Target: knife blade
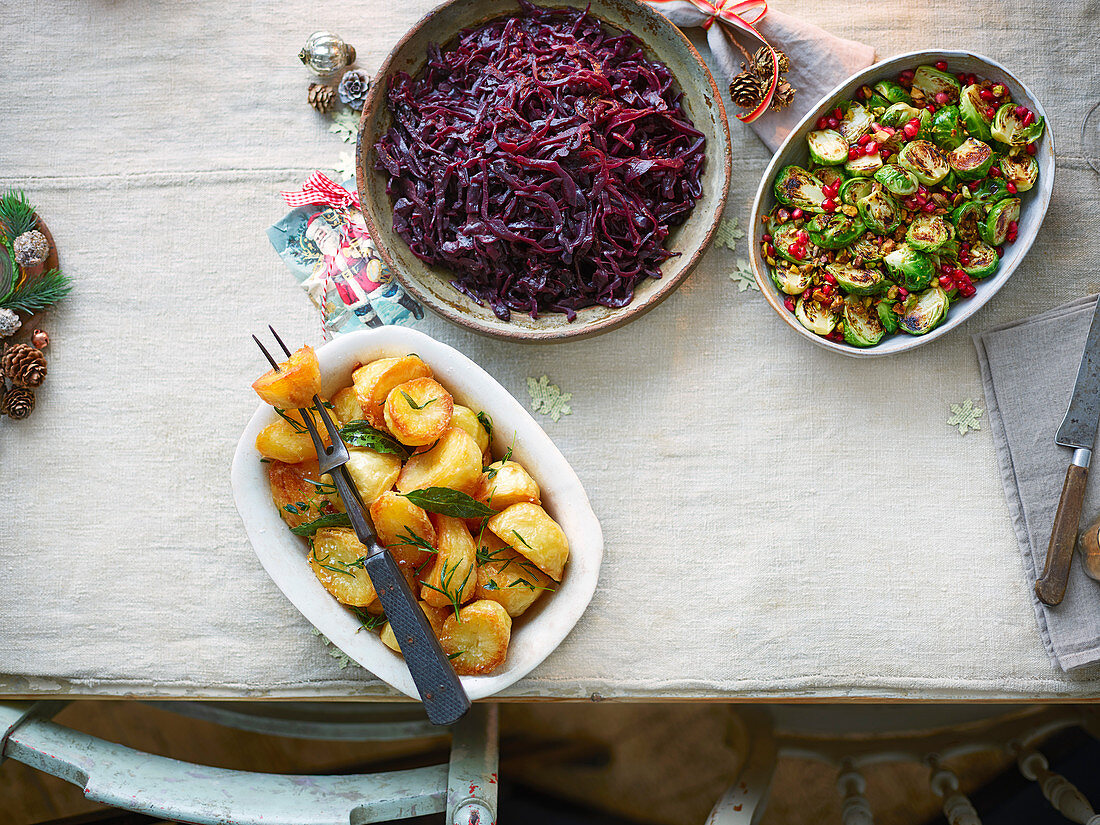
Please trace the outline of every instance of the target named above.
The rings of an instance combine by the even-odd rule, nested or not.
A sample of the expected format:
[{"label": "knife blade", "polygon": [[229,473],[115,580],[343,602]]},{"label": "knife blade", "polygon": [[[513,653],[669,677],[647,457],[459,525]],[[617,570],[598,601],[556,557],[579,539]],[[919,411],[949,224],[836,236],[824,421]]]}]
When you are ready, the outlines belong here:
[{"label": "knife blade", "polygon": [[1098,301],[1086,341],[1069,406],[1055,439],[1057,445],[1074,448],[1073,457],[1067,471],[1049,544],[1043,574],[1036,580],[1035,591],[1042,603],[1053,606],[1059,604],[1064,597],[1078,531],[1089,466],[1100,419],[1100,301]]}]

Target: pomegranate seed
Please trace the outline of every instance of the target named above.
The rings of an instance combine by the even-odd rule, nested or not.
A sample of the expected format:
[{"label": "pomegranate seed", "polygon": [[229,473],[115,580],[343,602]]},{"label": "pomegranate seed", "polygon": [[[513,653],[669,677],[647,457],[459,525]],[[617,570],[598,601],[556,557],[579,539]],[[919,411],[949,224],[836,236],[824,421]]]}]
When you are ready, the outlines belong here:
[{"label": "pomegranate seed", "polygon": [[918,193],[926,196],[929,192],[928,188],[922,184],[918,184]]},{"label": "pomegranate seed", "polygon": [[956,74],[956,78],[962,83],[967,83],[967,75],[961,72]]},{"label": "pomegranate seed", "polygon": [[855,160],[861,156],[861,149],[857,146],[851,146],[848,151],[848,160]]},{"label": "pomegranate seed", "polygon": [[1008,230],[1009,234],[1016,234],[1018,230],[1018,224],[1016,221],[1012,221],[1009,225]]},{"label": "pomegranate seed", "polygon": [[914,70],[903,70],[899,75],[899,79],[903,81],[907,82],[912,80],[914,76]]},{"label": "pomegranate seed", "polygon": [[864,134],[858,138],[857,143],[862,146],[864,146],[874,138],[869,134]]},{"label": "pomegranate seed", "polygon": [[892,154],[891,150],[884,147],[880,149],[880,153],[883,159],[884,160],[888,159]]},{"label": "pomegranate seed", "polygon": [[994,166],[990,168],[988,175],[993,178],[998,178],[1002,175],[1000,167]]},{"label": "pomegranate seed", "polygon": [[767,256],[774,258],[776,254],[775,247],[770,243],[768,243],[765,249]]},{"label": "pomegranate seed", "polygon": [[934,212],[935,208],[935,204],[931,203],[927,203],[922,207],[922,211],[926,213],[930,213]]},{"label": "pomegranate seed", "polygon": [[788,296],[784,301],[784,305],[787,310],[791,312],[795,312],[795,301],[792,297]]},{"label": "pomegranate seed", "polygon": [[1006,190],[1011,194],[1017,194],[1017,186],[1011,182],[1006,182]]},{"label": "pomegranate seed", "polygon": [[833,129],[837,128],[839,124],[839,119],[830,116],[827,120],[827,126]]},{"label": "pomegranate seed", "polygon": [[832,285],[836,285],[837,282],[835,277],[832,275],[827,273],[823,276],[827,282]]},{"label": "pomegranate seed", "polygon": [[824,130],[828,128],[828,120],[824,115],[818,119],[816,126],[817,125],[818,130]]},{"label": "pomegranate seed", "polygon": [[765,242],[770,243],[773,239],[771,234],[766,233],[762,235],[762,240]]},{"label": "pomegranate seed", "polygon": [[960,263],[965,265],[969,264],[969,255],[960,251],[959,257]]},{"label": "pomegranate seed", "polygon": [[936,93],[935,97],[936,103],[941,106],[945,105],[949,102],[949,97],[946,92],[940,92]]},{"label": "pomegranate seed", "polygon": [[780,224],[785,223],[790,217],[790,211],[786,209],[782,208],[777,211],[777,218]]},{"label": "pomegranate seed", "polygon": [[996,252],[999,257],[1003,256],[1004,252],[1003,251],[1003,246],[998,246],[994,248]]},{"label": "pomegranate seed", "polygon": [[969,251],[970,249],[970,245],[969,243],[965,241],[961,243],[960,248],[965,251]]},{"label": "pomegranate seed", "polygon": [[979,92],[979,97],[984,101],[988,102],[992,102],[995,98],[995,97],[991,90],[982,88]]},{"label": "pomegranate seed", "polygon": [[949,279],[940,277],[939,284],[944,291],[949,291],[955,287],[954,282]]},{"label": "pomegranate seed", "polygon": [[799,231],[796,236],[797,243],[800,245],[805,245],[809,240],[809,235],[804,231]]},{"label": "pomegranate seed", "polygon": [[1017,105],[1014,111],[1015,115],[1019,118],[1023,118],[1028,110],[1022,105]]},{"label": "pomegranate seed", "polygon": [[947,61],[939,61],[935,64],[935,68],[941,71],[946,71],[948,66]]},{"label": "pomegranate seed", "polygon": [[839,106],[833,110],[832,114],[838,121],[843,118],[844,112]]},{"label": "pomegranate seed", "polygon": [[1035,143],[1027,144],[1026,150],[1028,154],[1034,156],[1037,151],[1037,147]]},{"label": "pomegranate seed", "polygon": [[798,220],[802,219],[804,215],[803,210],[796,208],[791,211],[791,218],[794,220]]},{"label": "pomegranate seed", "polygon": [[865,146],[863,151],[866,156],[870,156],[874,155],[878,153],[878,144],[871,142]]},{"label": "pomegranate seed", "polygon": [[903,132],[906,137],[911,139],[916,137],[920,129],[919,124],[915,121],[911,121],[903,127]]},{"label": "pomegranate seed", "polygon": [[911,197],[917,207],[922,207],[927,203],[927,198],[925,194],[919,192]]},{"label": "pomegranate seed", "polygon": [[993,120],[996,113],[994,107],[987,107],[985,110],[985,115],[987,120]]},{"label": "pomegranate seed", "polygon": [[794,245],[789,250],[789,255],[797,260],[802,260],[805,256],[805,250],[802,246]]},{"label": "pomegranate seed", "polygon": [[967,75],[968,84],[973,85],[977,83],[977,77],[972,73]]},{"label": "pomegranate seed", "polygon": [[937,111],[937,107],[933,105],[929,105],[926,107],[928,112],[933,114]]},{"label": "pomegranate seed", "polygon": [[1032,111],[1028,110],[1024,116],[1023,121],[1022,120],[1024,126],[1027,126],[1034,122],[1034,114]]},{"label": "pomegranate seed", "polygon": [[826,198],[822,203],[822,208],[825,212],[830,213],[836,210],[836,203],[830,198]]},{"label": "pomegranate seed", "polygon": [[904,298],[908,296],[908,291],[902,287],[898,287],[898,295],[900,298]]}]

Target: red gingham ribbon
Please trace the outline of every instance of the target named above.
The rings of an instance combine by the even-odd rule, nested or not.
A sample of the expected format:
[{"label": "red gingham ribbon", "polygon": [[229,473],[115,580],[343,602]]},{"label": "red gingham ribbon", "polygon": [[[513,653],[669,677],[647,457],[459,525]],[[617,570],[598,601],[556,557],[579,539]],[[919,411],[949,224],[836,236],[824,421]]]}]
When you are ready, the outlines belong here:
[{"label": "red gingham ribbon", "polygon": [[284,191],[280,193],[285,202],[292,207],[298,207],[308,205],[328,205],[336,207],[346,207],[351,206],[357,209],[361,209],[358,194],[350,191],[336,183],[319,171],[314,171],[299,191]]}]

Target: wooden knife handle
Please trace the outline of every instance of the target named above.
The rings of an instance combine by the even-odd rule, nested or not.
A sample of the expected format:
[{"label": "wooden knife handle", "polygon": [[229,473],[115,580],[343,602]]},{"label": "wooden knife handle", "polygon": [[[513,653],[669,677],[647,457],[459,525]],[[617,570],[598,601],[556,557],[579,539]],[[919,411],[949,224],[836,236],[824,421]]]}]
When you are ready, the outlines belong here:
[{"label": "wooden knife handle", "polygon": [[1088,472],[1088,467],[1071,464],[1068,468],[1048,548],[1044,571],[1035,584],[1035,591],[1039,599],[1045,604],[1052,606],[1058,605],[1063,599],[1065,592],[1078,531]]}]

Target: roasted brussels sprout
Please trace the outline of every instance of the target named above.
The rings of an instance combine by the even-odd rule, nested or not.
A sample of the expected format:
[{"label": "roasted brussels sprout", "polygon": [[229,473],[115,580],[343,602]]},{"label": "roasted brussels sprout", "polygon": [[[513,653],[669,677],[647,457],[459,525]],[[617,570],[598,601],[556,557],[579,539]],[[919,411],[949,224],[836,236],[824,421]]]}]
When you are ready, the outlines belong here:
[{"label": "roasted brussels sprout", "polygon": [[949,298],[945,291],[936,285],[928,289],[919,295],[910,295],[902,305],[903,311],[898,320],[899,328],[906,333],[913,335],[921,335],[926,334],[942,322],[946,316],[949,306]]},{"label": "roasted brussels sprout", "polygon": [[937,251],[953,237],[953,230],[950,224],[939,215],[921,213],[912,221],[906,233],[906,241],[908,245],[917,250],[928,252]]},{"label": "roasted brussels sprout", "polygon": [[913,175],[921,183],[927,186],[932,186],[942,181],[947,175],[949,171],[948,163],[942,152],[930,141],[917,139],[912,141],[905,146],[898,155],[898,163]]},{"label": "roasted brussels sprout", "polygon": [[920,117],[922,110],[913,106],[908,102],[899,102],[890,106],[879,119],[880,124],[894,128],[898,128],[903,126],[911,120]]},{"label": "roasted brussels sprout", "polygon": [[985,278],[995,273],[999,265],[999,257],[996,250],[979,241],[971,244],[966,262],[960,265],[964,272],[974,280]]},{"label": "roasted brussels sprout", "polygon": [[893,195],[904,196],[912,195],[918,191],[919,185],[915,177],[910,173],[896,164],[888,164],[876,171],[873,178]]},{"label": "roasted brussels sprout", "polygon": [[846,299],[844,307],[844,337],[846,342],[856,347],[868,347],[876,345],[885,336],[885,330],[878,316],[877,311],[873,304],[865,305],[862,299],[853,296]]},{"label": "roasted brussels sprout", "polygon": [[898,331],[898,315],[894,311],[891,303],[887,300],[880,300],[876,305],[876,311],[881,324],[887,333],[892,334]]},{"label": "roasted brussels sprout", "polygon": [[811,173],[820,180],[823,185],[830,186],[843,183],[846,178],[843,167],[837,166],[817,166]]},{"label": "roasted brussels sprout", "polygon": [[922,65],[916,69],[912,83],[913,88],[922,91],[929,102],[941,105],[936,98],[941,91],[947,95],[945,103],[958,103],[961,91],[961,85],[955,76],[939,70],[932,66]]},{"label": "roasted brussels sprout", "polygon": [[997,109],[991,129],[992,137],[1000,142],[1015,146],[1022,146],[1033,142],[1041,136],[1044,128],[1043,118],[1033,113],[1027,113],[1034,119],[1025,126],[1024,121],[1027,117],[1018,115],[1016,103],[1004,103]]},{"label": "roasted brussels sprout", "polygon": [[848,143],[855,143],[859,137],[870,130],[873,120],[871,115],[863,105],[853,101],[848,104],[844,111],[838,127],[839,132]]},{"label": "roasted brussels sprout", "polygon": [[868,232],[859,238],[851,245],[850,250],[853,260],[857,259],[861,259],[863,263],[867,263],[872,264],[881,262],[883,258],[883,252],[879,241],[873,232]]},{"label": "roasted brussels sprout", "polygon": [[884,80],[875,84],[873,88],[876,93],[887,100],[891,104],[903,103],[908,104],[912,104],[912,97],[901,85],[894,81],[890,80]]},{"label": "roasted brussels sprout", "polygon": [[798,237],[803,230],[794,222],[790,221],[784,224],[771,226],[772,244],[780,257],[795,263],[802,263],[805,256],[801,258],[791,252],[794,247],[799,246]]},{"label": "roasted brussels sprout", "polygon": [[877,153],[870,155],[861,155],[854,159],[850,159],[845,162],[844,168],[849,174],[859,177],[872,177],[876,171],[883,166],[883,161],[881,155]]},{"label": "roasted brussels sprout", "polygon": [[811,132],[807,137],[810,157],[813,163],[824,165],[833,165],[840,164],[847,160],[848,154],[848,143],[840,133],[831,129]]},{"label": "roasted brussels sprout", "polygon": [[799,295],[805,291],[811,283],[812,275],[810,270],[803,272],[796,267],[779,266],[771,267],[771,277],[777,288],[782,292],[789,295]]},{"label": "roasted brussels sprout", "polygon": [[955,236],[964,241],[973,243],[979,240],[979,226],[984,220],[984,209],[980,202],[971,200],[962,202],[951,214],[951,221],[955,227]]},{"label": "roasted brussels sprout", "polygon": [[998,202],[990,208],[984,223],[980,225],[980,233],[983,241],[991,246],[999,246],[1005,242],[1009,235],[1011,225],[1017,222],[1019,218],[1021,201],[1016,198],[1007,198]]},{"label": "roasted brussels sprout", "polygon": [[904,242],[903,244],[885,256],[883,260],[893,280],[911,292],[918,291],[924,289],[929,285],[934,274],[934,266],[929,257],[923,253],[914,249]]},{"label": "roasted brussels sprout", "polygon": [[872,191],[874,184],[872,180],[864,177],[854,177],[844,181],[839,191],[839,196],[842,203],[849,205],[855,206],[860,198],[864,197]]},{"label": "roasted brussels sprout", "polygon": [[892,198],[881,188],[876,188],[856,203],[862,222],[869,228],[881,234],[891,233],[898,225],[900,218],[899,210],[896,201]]},{"label": "roasted brussels sprout", "polygon": [[1039,167],[1035,158],[1027,154],[1020,154],[1016,156],[1006,156],[1001,159],[1000,165],[1006,181],[1013,183],[1016,187],[1018,192],[1024,192],[1032,188],[1036,182],[1039,174]]},{"label": "roasted brussels sprout", "polygon": [[810,240],[817,246],[826,249],[841,249],[854,241],[865,229],[863,222],[857,218],[850,217],[840,212],[815,215],[806,225]]},{"label": "roasted brussels sprout", "polygon": [[953,172],[961,179],[967,180],[978,179],[986,176],[993,163],[993,149],[987,144],[972,137],[967,139],[947,155],[948,164]]},{"label": "roasted brussels sprout", "polygon": [[815,300],[809,299],[804,295],[798,298],[795,310],[795,316],[804,327],[819,335],[828,335],[836,327],[839,313],[829,307]]},{"label": "roasted brussels sprout", "polygon": [[988,206],[1010,196],[1011,193],[1007,190],[1006,181],[1002,178],[986,178],[971,189],[972,199]]},{"label": "roasted brussels sprout", "polygon": [[774,193],[777,200],[783,204],[809,211],[823,212],[821,205],[826,198],[820,180],[806,170],[794,165],[790,165],[781,170],[774,184]]},{"label": "roasted brussels sprout", "polygon": [[826,271],[836,279],[838,285],[849,293],[856,295],[872,295],[879,292],[885,282],[885,277],[881,270],[871,267],[857,267],[849,263],[832,263],[825,266]]},{"label": "roasted brussels sprout", "polygon": [[984,142],[989,142],[992,138],[990,130],[992,119],[985,116],[987,105],[981,98],[981,86],[977,84],[972,84],[965,87],[961,95],[959,107],[961,117],[966,128],[970,135]]},{"label": "roasted brussels sprout", "polygon": [[938,109],[933,116],[930,129],[932,141],[944,151],[949,151],[960,145],[964,139],[964,132],[960,117],[959,108],[954,105],[947,105]]}]

